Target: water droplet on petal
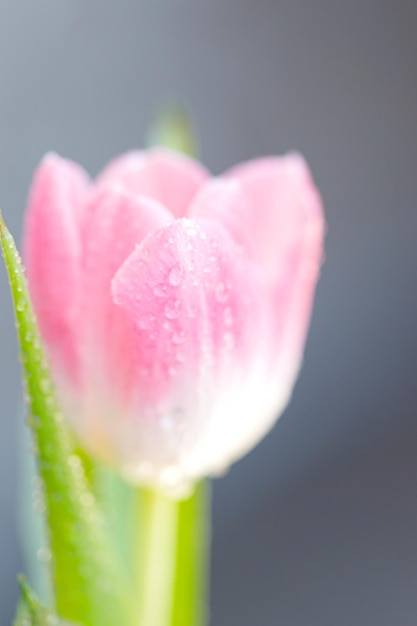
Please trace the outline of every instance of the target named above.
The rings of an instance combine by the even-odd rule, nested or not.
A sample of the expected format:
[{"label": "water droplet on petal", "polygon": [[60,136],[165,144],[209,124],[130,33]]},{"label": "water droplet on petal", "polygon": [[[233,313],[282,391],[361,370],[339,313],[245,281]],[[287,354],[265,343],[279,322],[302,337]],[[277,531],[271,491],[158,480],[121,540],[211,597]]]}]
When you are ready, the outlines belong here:
[{"label": "water droplet on petal", "polygon": [[155,320],[155,317],[151,315],[146,315],[139,319],[139,327],[143,330],[148,330],[152,328],[154,324]]},{"label": "water droplet on petal", "polygon": [[217,301],[220,302],[225,302],[228,298],[228,292],[226,287],[224,283],[220,282],[216,285],[215,290],[215,296]]},{"label": "water droplet on petal", "polygon": [[197,232],[197,230],[195,226],[191,226],[191,225],[186,227],[185,231],[187,235],[192,237],[196,236]]},{"label": "water droplet on petal", "polygon": [[154,288],[154,295],[158,297],[165,297],[166,295],[167,289],[167,285],[162,283],[161,283]]},{"label": "water droplet on petal", "polygon": [[172,335],[172,342],[177,345],[182,343],[184,340],[184,331],[181,330],[176,332]]},{"label": "water droplet on petal", "polygon": [[169,278],[168,276],[169,283],[173,286],[177,286],[181,283],[183,272],[181,266],[178,264],[172,267],[169,273]]},{"label": "water droplet on petal", "polygon": [[165,306],[164,311],[166,318],[170,319],[174,319],[178,317],[180,312],[180,301],[178,300],[172,300],[174,301],[169,301]]}]

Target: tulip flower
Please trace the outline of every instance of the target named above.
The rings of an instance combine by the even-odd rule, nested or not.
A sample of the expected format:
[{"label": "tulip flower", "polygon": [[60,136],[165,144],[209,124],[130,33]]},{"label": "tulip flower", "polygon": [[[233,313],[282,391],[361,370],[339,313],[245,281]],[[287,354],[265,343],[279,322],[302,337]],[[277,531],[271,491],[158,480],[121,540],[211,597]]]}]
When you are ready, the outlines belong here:
[{"label": "tulip flower", "polygon": [[52,154],[46,156],[36,172],[30,194],[24,237],[24,254],[31,296],[64,411],[85,448],[136,484],[160,488],[173,496],[183,497],[201,477],[218,475],[253,447],[268,432],[288,403],[301,363],[322,254],[324,223],[321,201],[305,161],[297,154],[253,160],[214,178],[194,159],[167,150],[155,149],[125,154],[110,163],[94,182],[80,166]]}]

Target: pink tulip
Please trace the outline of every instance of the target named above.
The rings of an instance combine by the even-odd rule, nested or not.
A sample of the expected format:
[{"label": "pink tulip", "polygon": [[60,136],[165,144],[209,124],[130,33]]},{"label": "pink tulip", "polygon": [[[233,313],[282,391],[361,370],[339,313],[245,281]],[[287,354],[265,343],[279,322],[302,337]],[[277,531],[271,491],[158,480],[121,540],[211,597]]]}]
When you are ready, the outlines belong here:
[{"label": "pink tulip", "polygon": [[137,483],[161,487],[174,495],[184,494],[199,477],[219,474],[250,449],[267,433],[287,404],[299,369],[322,255],[324,223],[321,201],[302,156],[294,154],[251,161],[215,179],[198,163],[185,156],[159,149],[142,152],[131,152],[113,161],[93,183],[80,167],[53,154],[46,156],[36,172],[30,195],[24,242],[24,250],[31,295],[63,405],[84,447]]}]

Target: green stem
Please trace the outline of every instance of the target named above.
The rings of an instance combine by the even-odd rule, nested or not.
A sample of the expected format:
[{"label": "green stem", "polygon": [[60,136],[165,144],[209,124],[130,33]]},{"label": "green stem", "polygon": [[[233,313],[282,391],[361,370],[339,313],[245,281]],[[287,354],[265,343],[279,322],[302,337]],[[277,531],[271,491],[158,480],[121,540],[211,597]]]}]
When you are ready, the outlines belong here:
[{"label": "green stem", "polygon": [[180,502],[169,498],[160,492],[147,490],[138,490],[138,517],[141,531],[137,534],[140,538],[135,557],[136,565],[136,582],[139,595],[138,600],[139,613],[136,626],[204,626],[206,609],[207,529],[207,506],[208,484],[200,483],[190,498]]}]

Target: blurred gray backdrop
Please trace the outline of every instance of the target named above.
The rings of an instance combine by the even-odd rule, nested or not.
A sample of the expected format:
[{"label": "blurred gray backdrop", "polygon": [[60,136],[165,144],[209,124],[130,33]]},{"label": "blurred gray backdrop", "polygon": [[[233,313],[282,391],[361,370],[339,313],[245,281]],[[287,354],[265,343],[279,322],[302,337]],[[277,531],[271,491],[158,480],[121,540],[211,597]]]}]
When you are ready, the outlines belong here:
[{"label": "blurred gray backdrop", "polygon": [[[215,173],[242,159],[297,148],[307,156],[324,198],[328,221],[327,260],[322,275],[303,368],[292,402],[271,435],[214,487],[212,626],[415,626],[417,622],[417,279],[417,4],[415,0],[153,0],[0,0],[0,204],[14,233],[19,236],[27,190],[33,169],[45,151],[53,149],[84,164],[94,174],[113,155],[140,143],[157,106],[178,96],[189,106],[198,124],[204,160]],[[16,525],[17,479],[17,412],[21,391],[11,306],[4,270],[0,267],[0,505],[0,625],[10,624],[17,596],[15,576],[21,565]]]}]

